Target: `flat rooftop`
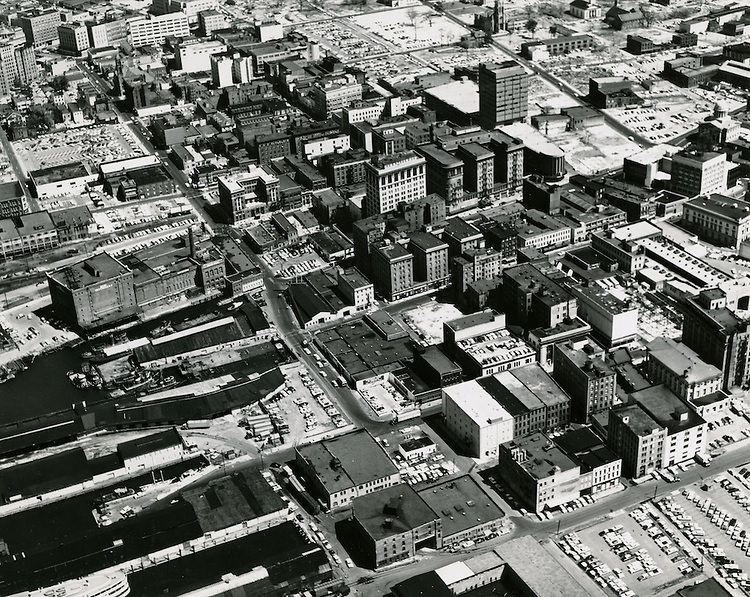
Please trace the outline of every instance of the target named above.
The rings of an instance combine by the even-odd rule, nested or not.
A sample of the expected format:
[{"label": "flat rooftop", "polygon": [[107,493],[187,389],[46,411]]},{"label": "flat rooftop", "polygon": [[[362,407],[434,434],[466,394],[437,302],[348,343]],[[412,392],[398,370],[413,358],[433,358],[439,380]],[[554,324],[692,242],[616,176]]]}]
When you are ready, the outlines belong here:
[{"label": "flat rooftop", "polygon": [[705,420],[690,408],[664,385],[657,385],[631,393],[630,398],[634,401],[655,420],[662,426],[667,428],[669,435],[705,424]]},{"label": "flat rooftop", "polygon": [[424,94],[432,96],[440,101],[457,109],[465,114],[473,114],[479,112],[479,88],[476,82],[468,80],[462,80],[448,83],[425,90]]},{"label": "flat rooftop", "polygon": [[107,253],[103,252],[76,263],[57,270],[50,274],[50,277],[69,289],[76,289],[85,287],[90,285],[103,283],[110,279],[126,274],[130,271],[119,261]]},{"label": "flat rooftop", "polygon": [[684,377],[688,383],[700,383],[721,377],[722,373],[717,367],[706,363],[690,348],[669,338],[657,338],[646,345],[650,359],[654,359],[673,374]]},{"label": "flat rooftop", "polygon": [[363,484],[396,474],[398,470],[374,438],[366,430],[359,430],[336,438],[304,446],[298,447],[298,451],[311,462],[323,483],[332,491]]},{"label": "flat rooftop", "polygon": [[462,339],[456,342],[457,347],[462,350],[482,366],[503,362],[516,360],[535,355],[535,351],[521,339],[513,336],[506,328],[471,338]]},{"label": "flat rooftop", "polygon": [[578,467],[579,465],[575,462],[556,446],[542,433],[536,432],[522,438],[515,439],[505,445],[523,450],[526,456],[525,460],[517,463],[534,479],[540,480]]},{"label": "flat rooftop", "polygon": [[512,421],[512,415],[505,407],[476,380],[472,380],[444,388],[443,390],[459,408],[481,428],[499,422]]},{"label": "flat rooftop", "polygon": [[376,541],[413,530],[440,518],[408,484],[399,484],[373,493],[355,498],[352,504],[352,509],[356,518],[369,535]]},{"label": "flat rooftop", "polygon": [[497,506],[470,474],[420,490],[418,494],[424,501],[441,519],[443,536],[450,536],[455,534],[495,520],[501,519],[504,515],[503,511]]}]

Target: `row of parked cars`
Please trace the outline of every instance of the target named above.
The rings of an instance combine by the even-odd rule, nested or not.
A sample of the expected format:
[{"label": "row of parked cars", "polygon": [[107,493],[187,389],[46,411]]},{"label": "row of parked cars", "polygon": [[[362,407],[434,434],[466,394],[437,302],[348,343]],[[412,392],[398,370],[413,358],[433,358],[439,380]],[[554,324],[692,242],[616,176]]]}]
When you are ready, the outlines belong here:
[{"label": "row of parked cars", "polygon": [[581,541],[577,533],[572,532],[563,536],[560,545],[561,549],[570,557],[602,588],[609,588],[618,597],[635,597],[635,593],[629,589],[623,580],[624,574],[620,569],[612,569],[592,554],[591,549]]}]

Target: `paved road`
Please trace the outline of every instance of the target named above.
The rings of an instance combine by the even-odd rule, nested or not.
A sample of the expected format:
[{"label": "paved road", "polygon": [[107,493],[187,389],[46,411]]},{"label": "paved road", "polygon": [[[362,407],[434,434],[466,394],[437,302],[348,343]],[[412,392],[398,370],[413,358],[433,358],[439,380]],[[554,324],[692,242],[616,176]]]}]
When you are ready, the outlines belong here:
[{"label": "paved road", "polygon": [[16,177],[20,184],[29,205],[30,211],[34,212],[40,210],[39,202],[32,195],[29,188],[26,174],[12,148],[9,140],[4,129],[0,126],[0,142],[6,155],[7,155],[12,169]]}]

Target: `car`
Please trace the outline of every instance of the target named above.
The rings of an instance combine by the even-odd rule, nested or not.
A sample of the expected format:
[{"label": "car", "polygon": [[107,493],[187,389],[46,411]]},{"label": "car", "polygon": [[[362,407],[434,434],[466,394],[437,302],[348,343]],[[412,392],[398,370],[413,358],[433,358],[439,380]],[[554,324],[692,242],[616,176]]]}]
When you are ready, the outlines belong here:
[{"label": "car", "polygon": [[281,469],[282,467],[282,465],[281,464],[277,462],[273,462],[272,464],[271,462],[270,468],[277,470]]},{"label": "car", "polygon": [[354,564],[351,558],[346,558],[344,561],[347,567],[349,568],[353,568],[354,566]]}]

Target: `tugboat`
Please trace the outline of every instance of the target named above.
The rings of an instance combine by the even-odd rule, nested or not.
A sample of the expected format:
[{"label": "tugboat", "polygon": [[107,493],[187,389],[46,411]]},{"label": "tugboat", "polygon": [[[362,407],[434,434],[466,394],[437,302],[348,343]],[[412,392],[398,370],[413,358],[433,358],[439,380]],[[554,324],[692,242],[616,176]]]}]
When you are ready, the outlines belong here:
[{"label": "tugboat", "polygon": [[72,371],[67,372],[67,376],[69,380],[76,388],[80,389],[84,389],[89,387],[90,385],[85,374]]}]

